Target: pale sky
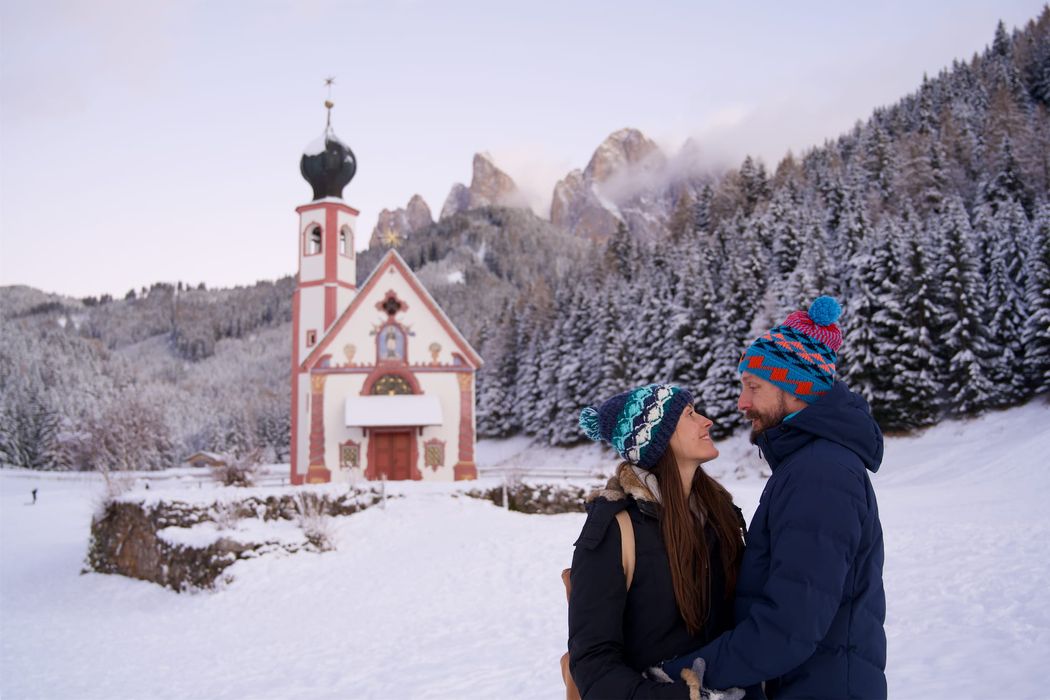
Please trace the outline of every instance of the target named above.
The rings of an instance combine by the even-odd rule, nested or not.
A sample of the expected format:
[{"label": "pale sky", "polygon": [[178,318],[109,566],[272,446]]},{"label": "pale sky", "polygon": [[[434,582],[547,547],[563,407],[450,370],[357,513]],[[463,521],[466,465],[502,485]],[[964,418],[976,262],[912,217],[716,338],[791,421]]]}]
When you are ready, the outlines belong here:
[{"label": "pale sky", "polygon": [[402,206],[419,192],[437,217],[453,182],[469,184],[473,153],[487,150],[530,196],[544,216],[555,181],[585,164],[607,134],[627,126],[639,128],[671,153],[689,136],[698,139],[713,169],[756,154],[772,169],[789,148],[797,152],[843,133],[878,106],[893,103],[956,59],[967,59],[990,43],[998,18],[1012,29],[1039,15],[1041,0],[848,3],[838,2],[547,2],[371,2],[188,0],[0,0],[0,285],[22,284],[75,296],[123,293],[160,280],[229,287],[296,272],[297,207],[312,197],[297,168],[301,151],[324,127],[325,76],[335,75],[333,126],[358,157],[358,173],[343,195],[360,212],[357,247],[365,247],[380,209]]}]

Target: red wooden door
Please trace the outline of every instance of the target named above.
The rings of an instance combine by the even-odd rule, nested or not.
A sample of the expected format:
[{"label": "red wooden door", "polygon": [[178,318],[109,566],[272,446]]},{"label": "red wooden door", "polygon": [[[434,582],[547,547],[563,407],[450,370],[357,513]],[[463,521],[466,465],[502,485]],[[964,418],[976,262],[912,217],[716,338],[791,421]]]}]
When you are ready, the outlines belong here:
[{"label": "red wooden door", "polygon": [[374,457],[376,461],[376,473],[380,476],[385,475],[388,480],[406,480],[411,479],[411,432],[389,432],[375,433],[372,438],[375,442],[374,449]]}]

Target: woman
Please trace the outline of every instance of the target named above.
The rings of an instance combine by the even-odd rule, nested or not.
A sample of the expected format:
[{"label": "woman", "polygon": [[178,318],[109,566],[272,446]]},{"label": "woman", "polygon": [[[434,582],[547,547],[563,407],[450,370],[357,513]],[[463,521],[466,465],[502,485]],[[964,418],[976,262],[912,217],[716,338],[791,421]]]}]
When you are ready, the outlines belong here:
[{"label": "woman", "polygon": [[[593,496],[573,558],[569,607],[569,649],[571,674],[583,698],[681,698],[698,697],[700,679],[687,668],[682,678],[659,681],[642,674],[662,661],[693,651],[733,626],[732,597],[744,545],[742,537],[743,518],[728,492],[704,472],[700,465],[719,455],[708,432],[713,422],[693,410],[693,395],[680,387],[653,384],[625,392],[581,413],[580,426],[590,439],[608,441],[624,459],[606,488]],[[627,509],[635,535],[635,566],[630,590],[626,585],[616,513]]]}]

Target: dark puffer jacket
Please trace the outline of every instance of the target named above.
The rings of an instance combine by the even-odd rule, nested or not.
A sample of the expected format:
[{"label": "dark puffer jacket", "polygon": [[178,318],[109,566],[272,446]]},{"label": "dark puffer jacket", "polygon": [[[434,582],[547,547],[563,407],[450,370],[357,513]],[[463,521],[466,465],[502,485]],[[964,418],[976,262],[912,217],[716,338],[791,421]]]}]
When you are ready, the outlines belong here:
[{"label": "dark puffer jacket", "polygon": [[[659,522],[659,492],[652,475],[642,471],[648,486],[630,466],[621,468],[617,476],[588,506],[588,517],[576,545],[572,566],[569,608],[569,639],[570,669],[582,697],[587,700],[599,698],[690,698],[688,686],[680,680],[674,683],[660,683],[643,678],[642,672],[666,659],[697,649],[731,626],[733,614],[732,600],[724,601],[725,581],[721,566],[713,566],[711,594],[715,604],[701,633],[693,636],[687,630],[675,600],[669,563]],[[636,562],[631,589],[627,592],[622,563],[620,530],[615,521],[616,512],[627,509],[635,531]],[[719,544],[712,528],[706,528],[711,561],[719,562]]]},{"label": "dark puffer jacket", "polygon": [[714,688],[745,685],[766,680],[766,694],[771,698],[886,698],[885,596],[883,586],[883,539],[876,498],[865,469],[876,472],[883,457],[883,437],[864,400],[839,381],[828,394],[761,436],[758,443],[772,470],[750,527],[737,590],[737,625],[698,653],[708,662],[707,682]]}]

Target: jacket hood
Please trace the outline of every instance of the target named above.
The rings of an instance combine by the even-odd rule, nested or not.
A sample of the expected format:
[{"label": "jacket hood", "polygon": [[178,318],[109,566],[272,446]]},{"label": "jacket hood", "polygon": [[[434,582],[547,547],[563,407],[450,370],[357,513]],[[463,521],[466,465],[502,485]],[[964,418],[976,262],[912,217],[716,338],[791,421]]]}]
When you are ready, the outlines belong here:
[{"label": "jacket hood", "polygon": [[860,394],[850,391],[843,382],[837,381],[829,392],[791,418],[764,432],[757,441],[771,467],[775,468],[783,459],[815,438],[822,438],[841,445],[855,453],[872,473],[877,472],[882,463],[884,447],[882,432],[872,416],[867,402]]},{"label": "jacket hood", "polygon": [[609,479],[605,487],[592,492],[587,499],[588,503],[600,499],[613,502],[622,500],[628,495],[634,498],[640,504],[648,504],[656,507],[661,503],[660,490],[656,477],[653,473],[623,461],[619,466],[615,475]]}]

